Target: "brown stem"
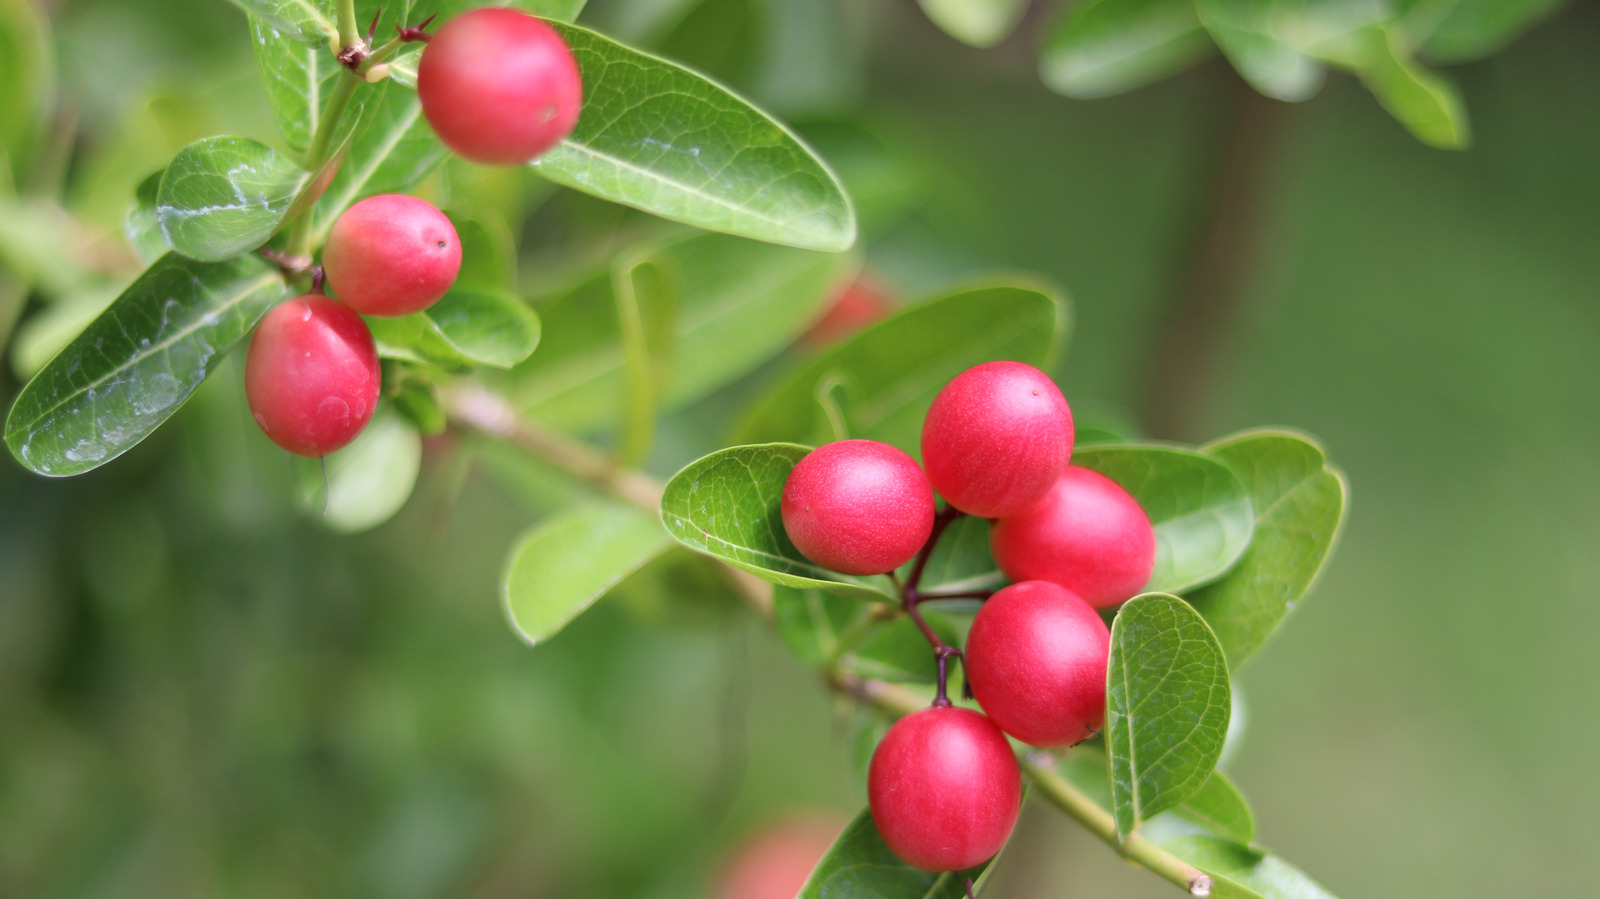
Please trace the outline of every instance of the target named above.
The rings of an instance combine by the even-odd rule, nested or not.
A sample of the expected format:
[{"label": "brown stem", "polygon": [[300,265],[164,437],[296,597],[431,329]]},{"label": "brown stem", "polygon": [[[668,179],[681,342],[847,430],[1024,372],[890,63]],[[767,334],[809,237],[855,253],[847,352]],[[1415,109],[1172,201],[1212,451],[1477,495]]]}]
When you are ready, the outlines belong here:
[{"label": "brown stem", "polygon": [[1224,340],[1235,323],[1260,242],[1266,183],[1282,113],[1279,102],[1261,96],[1229,70],[1217,70],[1229,83],[1225,128],[1210,163],[1212,189],[1195,232],[1179,282],[1174,289],[1157,343],[1154,368],[1148,384],[1143,425],[1147,434],[1158,439],[1193,440],[1203,401],[1214,389]]}]

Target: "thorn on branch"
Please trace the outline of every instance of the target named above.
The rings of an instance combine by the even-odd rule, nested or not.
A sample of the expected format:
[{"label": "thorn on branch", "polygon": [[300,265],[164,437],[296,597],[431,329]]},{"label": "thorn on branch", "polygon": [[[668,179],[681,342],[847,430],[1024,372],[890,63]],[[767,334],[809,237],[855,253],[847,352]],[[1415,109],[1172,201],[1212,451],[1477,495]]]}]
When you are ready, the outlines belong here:
[{"label": "thorn on branch", "polygon": [[370,46],[375,39],[375,34],[384,8],[380,6],[374,16],[367,33],[367,41]]},{"label": "thorn on branch", "polygon": [[427,42],[432,38],[425,30],[438,14],[430,15],[430,16],[418,25],[414,27],[397,26],[397,31],[401,40],[405,42]]}]

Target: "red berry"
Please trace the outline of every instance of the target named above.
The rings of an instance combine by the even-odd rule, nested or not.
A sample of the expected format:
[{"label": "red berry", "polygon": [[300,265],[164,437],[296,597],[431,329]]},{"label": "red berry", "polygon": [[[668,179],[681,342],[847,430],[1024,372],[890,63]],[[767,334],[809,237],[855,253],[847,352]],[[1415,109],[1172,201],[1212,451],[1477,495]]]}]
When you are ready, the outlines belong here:
[{"label": "red berry", "polygon": [[1079,596],[1058,585],[1043,581],[1026,581],[1002,589],[987,600],[974,619],[966,644],[965,663],[974,697],[999,729],[1023,742],[1040,747],[1068,746],[1082,741],[1103,725],[1110,633],[1097,612]]},{"label": "red berry", "polygon": [[492,165],[522,165],[543,154],[568,136],[577,122],[582,101],[582,81],[572,53],[559,34],[543,22],[518,10],[484,7],[464,14],[447,23],[429,42],[418,66],[417,89],[423,112],[439,138],[457,154],[472,161]]},{"label": "red berry", "polygon": [[728,858],[717,880],[715,899],[795,899],[814,868],[827,852],[848,822],[836,814],[808,814],[769,826],[740,844]]},{"label": "red berry", "polygon": [[972,367],[949,382],[936,397],[924,422],[920,446],[929,479],[938,493],[959,510],[979,517],[994,518],[1023,512],[1043,497],[1068,463],[1073,445],[1074,430],[1070,408],[1058,387],[1042,371],[1020,362],[998,361]]},{"label": "red berry", "polygon": [[873,754],[868,777],[869,806],[880,834],[890,849],[909,865],[930,872],[963,870],[984,862],[998,852],[1013,831],[1022,798],[1019,767],[1006,737],[981,713],[958,707],[933,707],[902,718],[890,728]]},{"label": "red berry", "polygon": [[341,304],[321,295],[307,295],[283,303],[268,313],[256,330],[248,355],[245,378],[246,397],[256,421],[269,438],[291,453],[311,457],[323,456],[346,445],[360,433],[374,413],[381,381],[379,362],[371,332],[357,314]]},{"label": "red berry", "polygon": [[833,299],[827,309],[799,338],[799,343],[808,350],[817,350],[839,341],[888,316],[895,308],[888,292],[873,278],[863,275],[848,283]]},{"label": "red berry", "polygon": [[1143,509],[1119,484],[1096,472],[1075,466],[1067,468],[1041,503],[1021,514],[1000,519],[991,530],[991,549],[1001,570],[1011,581],[1041,580],[1053,582],[1075,593],[1096,608],[1106,608],[1124,602],[1144,588],[1152,572],[1156,548],[1155,533]]},{"label": "red berry", "polygon": [[457,233],[447,216],[430,203],[407,195],[388,194],[370,197],[350,207],[333,225],[323,255],[323,267],[329,285],[341,301],[362,314],[378,316],[402,316],[423,310],[447,293],[460,271],[462,253]]},{"label": "red berry", "polygon": [[930,535],[935,513],[935,500],[927,478],[911,457],[895,447],[875,441],[857,439],[829,443],[807,454],[788,475],[781,499],[782,522],[791,541],[809,559],[830,570],[853,575],[883,574],[900,566],[916,555]]}]

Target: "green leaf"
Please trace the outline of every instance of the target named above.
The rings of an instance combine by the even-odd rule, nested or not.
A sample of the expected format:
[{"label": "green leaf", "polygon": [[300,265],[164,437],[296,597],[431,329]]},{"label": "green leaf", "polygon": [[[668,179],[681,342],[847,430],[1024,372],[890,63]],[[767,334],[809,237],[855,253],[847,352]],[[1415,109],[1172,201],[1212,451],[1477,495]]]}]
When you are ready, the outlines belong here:
[{"label": "green leaf", "polygon": [[359,199],[383,193],[407,193],[417,186],[449,158],[448,151],[435,135],[423,116],[414,91],[388,89],[375,104],[369,103],[371,120],[352,143],[336,176],[317,204],[313,231],[319,244],[342,212]]},{"label": "green leaf", "polygon": [[814,666],[830,663],[839,653],[841,646],[840,639],[845,629],[870,610],[857,601],[816,588],[794,588],[778,585],[773,590],[776,627],[785,644],[801,661]]},{"label": "green leaf", "polygon": [[1346,502],[1346,485],[1342,474],[1328,466],[1321,447],[1300,435],[1281,431],[1255,431],[1229,437],[1202,449],[1230,466],[1251,494],[1256,516],[1255,532],[1250,548],[1229,576],[1190,595],[1193,606],[1203,614],[1225,650],[1231,670],[1236,670],[1261,646],[1311,586],[1336,541]]},{"label": "green leaf", "polygon": [[199,140],[180,151],[163,174],[157,197],[157,215],[163,235],[180,254],[202,261],[221,261],[258,248],[272,237],[310,175],[289,159],[257,141],[235,137],[216,137]]},{"label": "green leaf", "polygon": [[338,45],[338,30],[330,11],[332,4],[323,0],[230,0],[253,17],[260,18],[285,35],[311,47],[319,47],[330,54]]},{"label": "green leaf", "polygon": [[1399,33],[1391,27],[1375,27],[1367,32],[1366,43],[1367,51],[1359,70],[1362,80],[1387,110],[1422,142],[1441,149],[1465,149],[1470,143],[1470,129],[1464,104],[1455,88],[1444,78],[1419,66],[1401,41]]},{"label": "green leaf", "polygon": [[1241,75],[1260,93],[1280,100],[1297,101],[1309,98],[1320,89],[1325,79],[1325,72],[1320,64],[1284,37],[1281,30],[1285,16],[1292,16],[1296,10],[1277,0],[1195,0],[1194,9],[1201,22]]},{"label": "green leaf", "polygon": [[673,322],[678,302],[677,279],[669,261],[656,258],[620,260],[613,268],[613,289],[624,360],[624,384],[622,432],[618,457],[623,467],[638,467],[648,459],[654,439],[659,388],[669,373]]},{"label": "green leaf", "polygon": [[[1157,830],[1157,822],[1167,826],[1160,829],[1181,833],[1193,833],[1197,824],[1209,832],[1248,842],[1253,839],[1254,827],[1253,816],[1240,791],[1219,771],[1214,771],[1202,788],[1173,809],[1158,816],[1145,829],[1152,834]],[[1057,763],[1057,770],[1099,806],[1109,812],[1113,810],[1113,804],[1106,756],[1093,745],[1081,747]]]},{"label": "green leaf", "polygon": [[923,872],[906,865],[884,843],[868,810],[864,810],[842,833],[808,878],[797,899],[963,899],[966,895],[965,880],[970,877],[978,881],[991,862],[966,871],[937,873]]},{"label": "green leaf", "polygon": [[8,190],[11,180],[6,169],[26,160],[43,106],[54,87],[55,63],[48,22],[37,3],[32,0],[0,0],[0,192]]},{"label": "green leaf", "polygon": [[[262,83],[280,132],[290,148],[303,153],[309,147],[319,125],[328,98],[345,71],[326,45],[307,45],[258,16],[250,16],[250,23],[255,56]],[[381,86],[358,88],[346,107],[331,145],[336,146],[360,124],[368,98],[385,87]]]},{"label": "green leaf", "polygon": [[1028,6],[1028,0],[919,0],[921,7],[931,21],[952,37],[976,47],[989,47],[1003,40],[1015,28]]},{"label": "green leaf", "polygon": [[423,312],[401,317],[367,319],[381,357],[458,368],[481,366],[508,369],[529,357],[539,343],[542,328],[538,316],[518,298],[499,291],[475,289],[453,290]]},{"label": "green leaf", "polygon": [[[840,664],[848,670],[865,677],[888,681],[933,684],[937,682],[937,663],[933,650],[920,630],[909,617],[900,617],[877,629],[840,659]],[[925,609],[923,614],[930,627],[948,645],[959,646],[962,642],[960,630],[950,616]]]},{"label": "green leaf", "polygon": [[1192,0],[1090,0],[1084,3],[1069,5],[1051,30],[1040,55],[1040,73],[1045,84],[1055,92],[1074,98],[1098,98],[1123,93],[1168,77],[1210,56],[1216,49],[1195,14]]},{"label": "green leaf", "polygon": [[534,352],[541,338],[541,323],[536,313],[519,298],[502,292],[482,289],[463,289],[452,291],[421,313],[450,347],[471,363],[508,369],[525,360]]},{"label": "green leaf", "polygon": [[[664,411],[678,408],[738,378],[788,344],[811,321],[852,263],[849,257],[801,251],[714,234],[701,234],[660,246],[651,255],[671,265],[680,291],[673,325],[671,370],[663,377],[659,402]],[[548,333],[539,353],[515,371],[506,391],[520,409],[550,426],[572,430],[619,421],[623,394],[623,355],[610,271],[603,271],[571,288],[535,301]]]},{"label": "green leaf", "polygon": [[124,226],[126,236],[141,260],[147,265],[152,263],[170,251],[171,247],[161,230],[159,217],[156,211],[159,186],[165,170],[160,170],[145,179],[137,187],[134,206],[128,211]]},{"label": "green leaf", "polygon": [[1075,451],[1071,463],[1100,472],[1118,483],[1137,500],[1154,526],[1157,542],[1155,565],[1145,591],[1178,593],[1216,579],[1232,567],[1249,547],[1255,518],[1251,500],[1242,483],[1225,464],[1203,454],[1173,447],[1146,445],[1108,445]]},{"label": "green leaf", "polygon": [[502,596],[510,623],[530,646],[548,640],[628,575],[663,553],[672,543],[654,517],[621,503],[607,502],[573,507],[539,525],[519,540],[510,556],[502,578]]},{"label": "green leaf", "polygon": [[65,476],[92,470],[132,448],[175,412],[260,317],[291,293],[275,270],[258,258],[244,257],[224,263],[201,263],[169,253],[138,278],[117,300],[23,389],[6,420],[6,442],[24,466],[42,475]]},{"label": "green leaf", "polygon": [[1238,842],[1247,844],[1254,840],[1254,819],[1248,803],[1234,784],[1219,770],[1213,772],[1202,787],[1176,808],[1179,814],[1203,826],[1219,836]]},{"label": "green leaf", "polygon": [[462,251],[462,264],[454,284],[456,288],[483,288],[498,291],[516,292],[517,274],[517,241],[504,217],[494,210],[481,210],[469,216],[464,216],[454,211],[447,212],[456,230]]},{"label": "green leaf", "polygon": [[[948,525],[928,560],[919,586],[921,590],[935,592],[966,592],[1000,588],[1007,581],[998,570],[990,549],[989,521],[965,515]],[[902,577],[908,576],[912,562],[902,572]]]},{"label": "green leaf", "polygon": [[533,163],[541,175],[562,185],[696,227],[808,249],[839,253],[853,245],[856,235],[855,215],[838,177],[793,132],[723,87],[679,65],[626,47],[585,29],[557,24],[580,65],[585,93],[582,115],[570,138]]},{"label": "green leaf", "polygon": [[1223,744],[1230,713],[1230,685],[1227,665],[1220,645],[1203,618],[1182,599],[1164,594],[1146,593],[1124,604],[1113,622],[1107,685],[1106,745],[1110,762],[1113,808],[1119,834],[1125,837],[1144,821],[1185,801],[1201,788],[1214,769]]},{"label": "green leaf", "polygon": [[667,483],[662,502],[662,519],[669,533],[683,545],[776,584],[798,588],[817,588],[863,600],[891,601],[885,578],[858,578],[831,572],[805,558],[790,541],[782,523],[780,503],[783,486],[791,470],[811,449],[789,443],[733,447],[713,453],[688,465]]},{"label": "green leaf", "polygon": [[917,455],[922,420],[938,391],[963,370],[985,361],[1008,359],[1043,366],[1057,345],[1066,343],[1067,304],[1059,292],[1045,286],[1003,282],[968,286],[903,311],[862,331],[808,362],[750,408],[735,432],[738,442],[833,439],[826,417],[816,398],[817,385],[827,379],[836,380],[844,397],[841,406],[851,437],[881,440]]},{"label": "green leaf", "polygon": [[365,429],[347,446],[325,457],[327,483],[325,492],[322,467],[318,460],[302,460],[299,464],[304,508],[322,515],[323,522],[332,530],[343,533],[356,533],[374,528],[388,520],[404,505],[414,490],[420,470],[422,454],[421,438],[416,428],[387,404],[382,404]]},{"label": "green leaf", "polygon": [[1433,2],[1415,4],[1406,17],[1405,31],[1420,40],[1420,52],[1431,59],[1445,63],[1469,61],[1493,54],[1527,29],[1560,8],[1562,0],[1437,0]]},{"label": "green leaf", "polygon": [[1214,897],[1238,896],[1265,899],[1334,899],[1333,895],[1300,870],[1269,851],[1257,846],[1244,846],[1221,838],[1202,835],[1183,835],[1163,842],[1162,848],[1214,876],[1224,879],[1233,891],[1217,889],[1212,892]]}]

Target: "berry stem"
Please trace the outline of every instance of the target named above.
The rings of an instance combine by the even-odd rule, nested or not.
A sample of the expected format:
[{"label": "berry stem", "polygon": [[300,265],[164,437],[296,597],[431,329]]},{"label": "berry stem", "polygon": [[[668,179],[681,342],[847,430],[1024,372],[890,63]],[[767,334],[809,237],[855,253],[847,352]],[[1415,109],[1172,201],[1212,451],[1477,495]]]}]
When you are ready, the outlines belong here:
[{"label": "berry stem", "polygon": [[950,523],[966,514],[947,504],[945,509],[936,516],[930,535],[916,559],[904,587],[903,594],[907,597],[914,597],[932,553],[943,533]]},{"label": "berry stem", "polygon": [[[325,107],[308,151],[306,169],[312,172],[319,172],[328,161],[333,149],[333,139],[357,87],[364,83],[360,77],[347,70],[338,76],[334,91]],[[312,258],[312,227],[316,203],[311,203],[290,225],[286,255],[292,258]]]},{"label": "berry stem", "polygon": [[357,48],[365,49],[365,44],[362,38],[357,20],[355,6],[355,0],[338,0],[337,7],[337,20],[341,53],[343,55]]}]

